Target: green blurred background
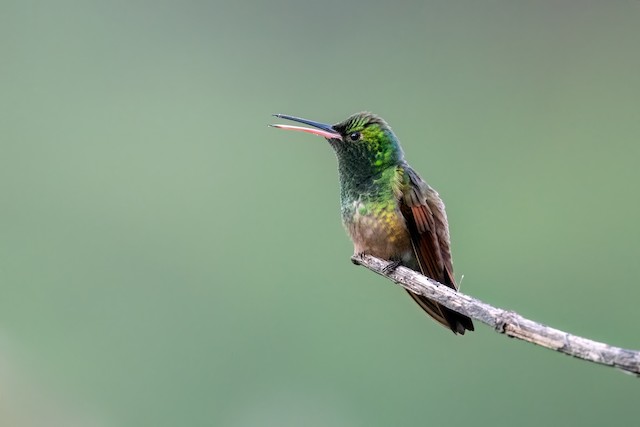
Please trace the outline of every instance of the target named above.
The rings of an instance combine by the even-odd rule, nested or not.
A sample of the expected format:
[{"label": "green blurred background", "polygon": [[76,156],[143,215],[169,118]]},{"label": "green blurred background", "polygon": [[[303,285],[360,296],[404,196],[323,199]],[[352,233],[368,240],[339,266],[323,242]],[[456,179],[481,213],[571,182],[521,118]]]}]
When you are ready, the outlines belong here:
[{"label": "green blurred background", "polygon": [[448,207],[456,271],[466,293],[568,331],[624,347],[640,348],[639,324],[640,183],[640,1],[437,1],[405,3],[353,1],[56,1],[0,1],[0,395],[0,426],[61,425],[166,426],[615,425],[636,423],[640,386],[634,377],[501,337],[485,326],[460,339],[426,317],[397,287],[348,261],[353,248],[340,225],[335,157],[322,138],[268,129],[272,113],[286,113],[334,123],[357,111],[372,110],[388,120],[402,141],[408,160],[442,195]]}]

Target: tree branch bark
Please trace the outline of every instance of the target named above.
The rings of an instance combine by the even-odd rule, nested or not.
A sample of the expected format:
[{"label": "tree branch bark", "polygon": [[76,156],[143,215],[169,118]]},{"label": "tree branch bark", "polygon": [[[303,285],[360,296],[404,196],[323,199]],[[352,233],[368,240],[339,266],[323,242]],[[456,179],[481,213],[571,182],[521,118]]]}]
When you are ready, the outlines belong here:
[{"label": "tree branch bark", "polygon": [[391,280],[411,292],[425,296],[459,313],[463,314],[488,325],[499,333],[544,347],[581,359],[604,365],[616,367],[626,372],[640,376],[640,351],[630,350],[612,346],[570,334],[527,319],[514,312],[497,308],[454,290],[412,270],[401,266],[388,272],[384,269],[391,263],[371,256],[366,255],[351,257],[353,264],[361,265]]}]

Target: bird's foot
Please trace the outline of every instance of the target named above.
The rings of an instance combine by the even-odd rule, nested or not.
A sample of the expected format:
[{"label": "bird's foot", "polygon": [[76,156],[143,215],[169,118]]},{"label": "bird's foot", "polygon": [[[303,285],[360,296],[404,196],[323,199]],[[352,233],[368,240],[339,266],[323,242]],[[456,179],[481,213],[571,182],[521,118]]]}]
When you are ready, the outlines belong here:
[{"label": "bird's foot", "polygon": [[394,272],[397,267],[400,266],[401,262],[400,260],[394,260],[390,262],[382,269],[382,273],[386,275],[390,274],[390,273]]},{"label": "bird's foot", "polygon": [[359,253],[354,253],[354,254],[351,258],[352,263],[356,265],[361,265],[360,259],[361,260],[362,260],[366,254],[364,253],[366,252],[357,252]]}]

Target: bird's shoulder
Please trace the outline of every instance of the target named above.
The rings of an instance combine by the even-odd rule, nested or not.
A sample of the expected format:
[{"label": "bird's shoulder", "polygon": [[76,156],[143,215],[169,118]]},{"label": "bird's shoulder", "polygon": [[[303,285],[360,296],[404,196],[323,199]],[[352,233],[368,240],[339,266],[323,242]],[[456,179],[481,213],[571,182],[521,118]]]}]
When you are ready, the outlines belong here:
[{"label": "bird's shoulder", "polygon": [[426,203],[428,199],[434,198],[434,193],[437,197],[437,192],[431,187],[428,184],[413,168],[406,163],[403,163],[397,167],[398,180],[402,196],[403,202],[410,206],[415,206]]}]

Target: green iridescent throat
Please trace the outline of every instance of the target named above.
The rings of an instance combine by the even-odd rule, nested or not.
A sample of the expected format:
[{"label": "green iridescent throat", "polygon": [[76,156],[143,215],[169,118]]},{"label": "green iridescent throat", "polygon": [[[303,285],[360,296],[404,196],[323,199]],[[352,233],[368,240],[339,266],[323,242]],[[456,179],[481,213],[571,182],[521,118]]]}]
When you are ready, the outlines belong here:
[{"label": "green iridescent throat", "polygon": [[[396,137],[387,124],[376,116],[358,115],[334,126],[344,137],[342,141],[331,141],[337,157],[341,192],[341,207],[343,220],[348,223],[353,217],[357,206],[359,215],[378,215],[383,212],[395,209],[394,186],[397,186],[398,175],[397,167],[405,163],[402,150]],[[359,133],[361,138],[357,141],[350,141],[349,136],[354,133]]]}]

